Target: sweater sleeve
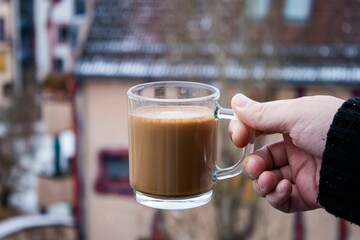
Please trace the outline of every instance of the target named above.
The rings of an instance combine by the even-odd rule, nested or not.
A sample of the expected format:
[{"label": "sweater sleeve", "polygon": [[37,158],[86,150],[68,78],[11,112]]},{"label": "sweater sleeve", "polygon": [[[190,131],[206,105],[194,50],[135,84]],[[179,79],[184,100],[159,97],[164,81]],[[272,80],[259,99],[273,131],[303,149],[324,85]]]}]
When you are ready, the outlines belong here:
[{"label": "sweater sleeve", "polygon": [[320,174],[319,191],[318,201],[329,213],[354,223],[360,226],[360,98],[349,98],[340,108],[336,114],[330,127],[327,137]]}]

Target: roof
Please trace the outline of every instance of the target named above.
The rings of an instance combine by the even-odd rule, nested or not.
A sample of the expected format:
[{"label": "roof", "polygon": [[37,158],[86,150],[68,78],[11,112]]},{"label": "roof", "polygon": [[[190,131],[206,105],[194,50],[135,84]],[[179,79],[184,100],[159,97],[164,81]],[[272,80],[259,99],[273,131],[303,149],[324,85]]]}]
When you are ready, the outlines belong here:
[{"label": "roof", "polygon": [[[76,61],[74,69],[75,75],[84,79],[95,77],[125,79],[198,79],[212,80],[223,76],[232,81],[248,79],[262,80],[267,79],[292,82],[330,82],[353,83],[360,82],[360,46],[357,42],[359,33],[349,34],[349,29],[360,20],[360,14],[349,14],[349,7],[344,3],[340,6],[335,4],[335,0],[329,6],[322,8],[318,5],[314,6],[312,22],[302,26],[292,24],[284,26],[282,22],[277,28],[265,22],[252,22],[241,15],[244,1],[236,0],[223,2],[217,17],[211,14],[209,2],[196,0],[191,2],[152,0],[97,0],[91,26],[79,57]],[[347,10],[345,31],[340,31],[343,26],[327,20],[331,26],[327,27],[320,21],[323,16],[330,16],[338,21],[345,17],[336,15],[340,13],[339,7]],[[269,27],[279,31],[281,36],[266,36]],[[353,4],[352,8],[360,10],[360,4]],[[319,9],[325,12],[319,15]]]}]

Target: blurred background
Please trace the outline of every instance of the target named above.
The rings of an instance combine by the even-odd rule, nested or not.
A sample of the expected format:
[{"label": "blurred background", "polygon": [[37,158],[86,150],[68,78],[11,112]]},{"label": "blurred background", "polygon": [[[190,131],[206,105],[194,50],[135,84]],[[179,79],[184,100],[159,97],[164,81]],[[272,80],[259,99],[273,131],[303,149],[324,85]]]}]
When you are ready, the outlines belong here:
[{"label": "blurred background", "polygon": [[[133,198],[128,179],[127,105],[126,92],[129,87],[142,82],[165,80],[199,81],[214,85],[221,89],[223,107],[229,107],[231,98],[235,93],[241,92],[259,101],[265,101],[319,94],[328,94],[346,99],[351,96],[360,96],[360,0],[350,0],[172,0],[0,0],[0,239],[63,239],[67,240],[100,239],[283,239],[360,239],[360,228],[320,210],[303,213],[285,214],[271,208],[265,201],[254,194],[251,184],[241,176],[217,183],[213,201],[203,207],[184,211],[164,211],[147,208],[137,204]],[[222,130],[220,155],[221,165],[227,165],[240,154],[228,140],[226,122],[221,124]],[[256,139],[256,147],[278,140],[281,136],[273,135]]]}]

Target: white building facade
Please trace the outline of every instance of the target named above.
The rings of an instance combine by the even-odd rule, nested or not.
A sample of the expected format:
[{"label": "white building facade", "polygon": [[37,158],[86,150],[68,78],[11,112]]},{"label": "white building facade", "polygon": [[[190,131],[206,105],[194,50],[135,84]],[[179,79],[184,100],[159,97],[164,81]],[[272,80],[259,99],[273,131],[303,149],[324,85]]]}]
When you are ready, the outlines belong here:
[{"label": "white building facade", "polygon": [[41,82],[48,74],[54,71],[59,72],[70,72],[72,68],[74,60],[74,47],[76,40],[77,31],[78,27],[84,18],[85,8],[79,10],[79,6],[86,3],[84,1],[74,0],[59,0],[55,1],[43,0],[34,0],[34,7],[35,11],[34,16],[34,20],[36,35],[36,52],[37,80]]}]

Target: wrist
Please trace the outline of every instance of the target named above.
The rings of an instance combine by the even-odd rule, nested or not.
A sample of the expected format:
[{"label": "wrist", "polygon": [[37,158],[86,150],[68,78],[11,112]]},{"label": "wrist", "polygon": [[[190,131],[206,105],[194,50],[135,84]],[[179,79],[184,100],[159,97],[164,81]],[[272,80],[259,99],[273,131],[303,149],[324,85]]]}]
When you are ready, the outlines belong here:
[{"label": "wrist", "polygon": [[360,98],[351,98],[344,103],[339,109],[336,114],[331,125],[328,133],[320,172],[319,191],[318,201],[330,213],[358,224],[360,224],[360,210],[358,201],[360,196],[360,178],[359,174],[360,168],[360,163],[359,159],[360,153],[360,139],[358,136],[360,132]]}]

